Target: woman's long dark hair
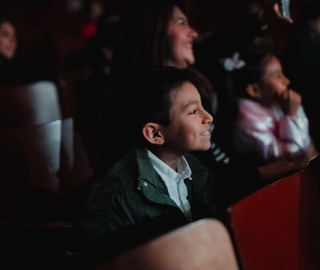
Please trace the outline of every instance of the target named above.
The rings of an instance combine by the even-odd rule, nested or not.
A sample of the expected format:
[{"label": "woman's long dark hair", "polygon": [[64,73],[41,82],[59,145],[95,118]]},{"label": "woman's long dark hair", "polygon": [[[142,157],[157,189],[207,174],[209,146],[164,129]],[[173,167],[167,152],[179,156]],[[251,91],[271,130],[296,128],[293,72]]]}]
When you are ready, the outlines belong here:
[{"label": "woman's long dark hair", "polygon": [[180,0],[138,0],[131,2],[125,7],[120,15],[120,21],[116,38],[116,42],[114,52],[114,58],[112,68],[112,73],[117,79],[131,73],[135,70],[142,70],[148,67],[160,66],[164,65],[163,59],[168,55],[169,48],[168,41],[166,37],[166,29],[173,12],[174,6],[178,7],[185,13],[185,8],[184,1]]}]

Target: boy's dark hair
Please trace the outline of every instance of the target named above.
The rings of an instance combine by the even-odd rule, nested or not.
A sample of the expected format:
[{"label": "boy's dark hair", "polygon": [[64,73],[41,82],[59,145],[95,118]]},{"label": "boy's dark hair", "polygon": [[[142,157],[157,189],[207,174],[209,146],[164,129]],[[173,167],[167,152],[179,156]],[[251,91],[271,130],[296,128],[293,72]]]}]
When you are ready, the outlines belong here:
[{"label": "boy's dark hair", "polygon": [[170,124],[170,110],[172,105],[171,102],[170,94],[184,83],[189,81],[185,71],[172,67],[159,67],[143,72],[138,76],[133,79],[132,83],[129,87],[128,100],[133,107],[132,109],[137,115],[132,117],[132,121],[141,129],[143,125],[149,122],[154,122],[166,126]]},{"label": "boy's dark hair", "polygon": [[142,148],[146,146],[147,142],[143,136],[142,131],[143,126],[150,121],[165,126],[170,125],[171,93],[182,86],[184,83],[189,82],[189,78],[184,70],[171,67],[167,67],[163,66],[144,71],[128,78],[110,89],[105,97],[106,101],[101,114],[100,123],[100,141],[103,161],[103,165],[107,168],[113,164],[120,158],[127,153],[131,151],[132,147]]}]

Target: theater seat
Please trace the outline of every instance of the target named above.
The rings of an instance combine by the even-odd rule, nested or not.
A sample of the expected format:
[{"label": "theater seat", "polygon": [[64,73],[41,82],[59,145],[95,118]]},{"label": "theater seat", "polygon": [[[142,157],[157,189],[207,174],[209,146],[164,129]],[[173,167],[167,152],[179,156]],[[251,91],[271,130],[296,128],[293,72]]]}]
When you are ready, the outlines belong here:
[{"label": "theater seat", "polygon": [[41,124],[61,119],[60,105],[57,87],[52,81],[40,81],[34,83],[22,85],[11,85],[0,88],[0,130],[8,130],[28,126]]},{"label": "theater seat", "polygon": [[315,179],[309,167],[308,168],[288,176],[263,188],[232,206],[229,210],[230,225],[239,257],[244,270],[281,270],[313,270],[320,269],[320,258],[319,254],[320,248],[320,206],[318,189]]},{"label": "theater seat", "polygon": [[142,245],[124,253],[113,259],[97,266],[94,270],[158,270],[213,270],[234,270],[238,269],[237,263],[231,241],[228,232],[221,222],[213,219],[203,219],[180,228],[168,233]]},{"label": "theater seat", "polygon": [[0,221],[0,269],[53,269],[67,269],[68,262],[64,251],[66,246],[72,235],[71,222],[44,221],[6,222]]},{"label": "theater seat", "polygon": [[[81,141],[77,138],[73,132],[73,120],[69,117],[68,119],[58,120],[38,125],[4,131],[0,132],[0,171],[1,175],[0,184],[0,197],[1,209],[14,218],[20,218],[24,219],[30,215],[34,218],[40,218],[36,214],[45,215],[46,218],[61,213],[66,209],[66,205],[60,207],[57,203],[64,194],[64,200],[67,194],[76,190],[81,186],[90,182],[92,175],[92,170],[87,159],[86,154],[81,145]],[[77,196],[72,203],[77,204]]]}]

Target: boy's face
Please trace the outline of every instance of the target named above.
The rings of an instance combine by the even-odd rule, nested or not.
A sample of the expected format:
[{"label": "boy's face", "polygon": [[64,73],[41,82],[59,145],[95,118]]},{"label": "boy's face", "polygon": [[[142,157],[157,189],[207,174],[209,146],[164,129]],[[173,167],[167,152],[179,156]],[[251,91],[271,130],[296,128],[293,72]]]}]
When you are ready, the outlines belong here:
[{"label": "boy's face", "polygon": [[169,150],[179,155],[182,155],[189,151],[203,151],[210,148],[210,139],[211,135],[209,131],[213,118],[202,106],[199,93],[193,84],[189,83],[185,83],[178,89],[171,93],[171,100],[172,106],[170,112],[170,119],[171,123],[167,126],[162,128],[163,135],[165,140],[163,145]]}]

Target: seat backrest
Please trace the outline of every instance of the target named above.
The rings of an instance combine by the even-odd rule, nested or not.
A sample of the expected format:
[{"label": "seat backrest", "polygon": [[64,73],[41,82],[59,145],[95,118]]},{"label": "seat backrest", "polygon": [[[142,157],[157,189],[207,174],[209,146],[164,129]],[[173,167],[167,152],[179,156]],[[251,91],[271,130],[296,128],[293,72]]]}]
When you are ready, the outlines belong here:
[{"label": "seat backrest", "polygon": [[50,220],[42,221],[6,222],[0,221],[0,243],[1,241],[0,269],[75,269],[70,267],[68,259],[64,254],[65,248],[72,236],[72,222],[54,221]]},{"label": "seat backrest", "polygon": [[[74,134],[73,121],[72,117],[67,119],[58,120],[38,125],[4,131],[0,131],[0,204],[6,208],[13,209],[15,204],[17,208],[21,208],[21,204],[28,205],[24,202],[33,202],[33,205],[48,207],[47,203],[55,203],[58,195],[73,191],[85,182],[92,177],[92,171],[85,152],[81,146],[81,141],[77,140]],[[53,207],[47,211],[54,211]]]},{"label": "seat backrest", "polygon": [[1,87],[0,92],[0,130],[5,130],[14,129],[26,126],[37,125],[61,119],[60,103],[58,94],[58,90],[55,84],[49,81],[41,81],[23,85],[12,85]]},{"label": "seat backrest", "polygon": [[61,131],[61,120],[55,121],[39,125],[4,131],[0,132],[0,171],[1,175],[0,182],[0,200],[1,210],[7,214],[5,215],[16,219],[25,218],[29,215],[34,215],[39,212],[44,213],[48,208],[47,214],[52,213],[56,195],[58,194],[60,183],[59,173],[60,161]]},{"label": "seat backrest", "polygon": [[162,269],[171,270],[213,270],[229,270],[238,269],[237,263],[231,241],[228,233],[225,227],[219,221],[212,219],[205,219],[190,224],[161,236],[134,249],[124,253],[109,261],[100,265],[95,269],[126,270],[164,270]]},{"label": "seat backrest", "polygon": [[318,188],[314,177],[310,170],[306,169],[288,176],[263,188],[232,206],[229,210],[230,224],[234,239],[236,248],[242,265],[244,270],[286,269],[295,270],[302,269],[307,270],[316,269],[320,269],[320,258],[319,254],[320,248],[320,208]]},{"label": "seat backrest", "polygon": [[59,179],[58,174],[60,163],[61,128],[61,120],[58,120],[39,125],[3,131],[0,133],[1,152],[1,167],[2,179],[8,181],[23,181],[28,182],[37,187],[56,193],[59,187]]}]

